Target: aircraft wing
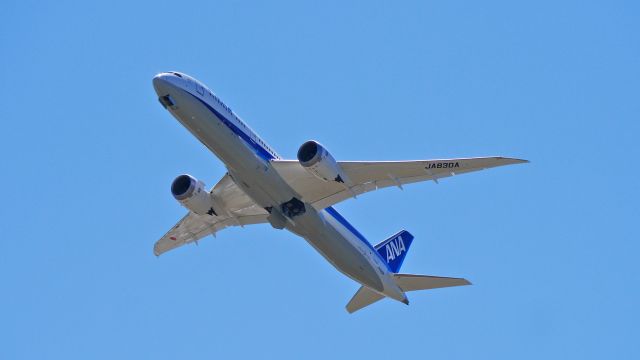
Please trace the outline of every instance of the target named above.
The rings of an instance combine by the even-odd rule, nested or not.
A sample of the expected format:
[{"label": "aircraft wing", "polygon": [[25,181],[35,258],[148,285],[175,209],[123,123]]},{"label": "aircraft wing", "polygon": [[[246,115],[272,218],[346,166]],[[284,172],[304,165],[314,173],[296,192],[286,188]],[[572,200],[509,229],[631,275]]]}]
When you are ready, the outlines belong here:
[{"label": "aircraft wing", "polygon": [[190,212],[185,216],[170,230],[159,240],[155,243],[154,250],[154,254],[158,256],[168,251],[189,243],[196,241],[210,234],[214,234],[218,231],[231,226],[242,226],[267,222],[268,213],[256,204],[238,187],[230,176],[226,174],[213,188],[211,191],[224,205],[225,213],[218,216],[200,215]]},{"label": "aircraft wing", "polygon": [[276,170],[291,187],[301,196],[303,201],[311,204],[317,209],[322,209],[357,195],[382,188],[393,186],[401,187],[405,184],[432,180],[436,182],[442,178],[494,167],[529,162],[521,159],[499,157],[481,157],[479,158],[470,158],[406,161],[338,161],[339,165],[353,184],[350,188],[338,182],[327,182],[319,179],[304,169],[297,160],[272,160],[272,164]]}]

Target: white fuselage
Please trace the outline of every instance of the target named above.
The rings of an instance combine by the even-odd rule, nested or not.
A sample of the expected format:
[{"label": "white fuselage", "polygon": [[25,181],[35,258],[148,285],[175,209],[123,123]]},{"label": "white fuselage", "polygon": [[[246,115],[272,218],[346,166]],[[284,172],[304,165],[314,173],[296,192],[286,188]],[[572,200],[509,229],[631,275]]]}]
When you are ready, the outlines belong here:
[{"label": "white fuselage", "polygon": [[[265,209],[278,209],[281,205],[295,198],[303,200],[280,176],[271,165],[270,160],[281,158],[227,106],[205,86],[196,80],[184,74],[171,72],[159,74],[152,81],[158,96],[169,96],[175,105],[167,108],[187,129],[225,164],[229,173],[236,183],[252,200]],[[304,238],[337,269],[354,280],[385,296],[401,301],[406,301],[406,295],[395,283],[386,263],[364,237],[333,208],[318,210],[305,203],[305,213],[286,220],[286,229]]]}]

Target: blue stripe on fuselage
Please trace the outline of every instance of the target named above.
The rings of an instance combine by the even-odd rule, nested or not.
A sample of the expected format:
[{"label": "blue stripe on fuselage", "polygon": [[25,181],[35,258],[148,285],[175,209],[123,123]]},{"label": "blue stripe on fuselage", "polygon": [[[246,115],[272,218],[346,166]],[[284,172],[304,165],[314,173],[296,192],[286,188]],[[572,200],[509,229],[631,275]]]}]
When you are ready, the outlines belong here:
[{"label": "blue stripe on fuselage", "polygon": [[[358,230],[354,227],[340,214],[331,206],[324,209],[324,210],[341,224],[358,239],[364,244],[371,250],[372,250],[374,255],[380,257],[378,253],[375,249]],[[385,264],[386,266],[386,262],[382,262]],[[387,267],[388,270],[388,264]]]},{"label": "blue stripe on fuselage", "polygon": [[206,107],[224,124],[233,132],[246,142],[250,146],[252,147],[255,153],[267,162],[273,159],[276,159],[276,156],[270,152],[260,144],[251,138],[248,134],[243,131],[231,121],[222,114],[216,110],[206,102],[201,99],[197,96],[183,89],[186,93],[192,96],[199,101]]}]

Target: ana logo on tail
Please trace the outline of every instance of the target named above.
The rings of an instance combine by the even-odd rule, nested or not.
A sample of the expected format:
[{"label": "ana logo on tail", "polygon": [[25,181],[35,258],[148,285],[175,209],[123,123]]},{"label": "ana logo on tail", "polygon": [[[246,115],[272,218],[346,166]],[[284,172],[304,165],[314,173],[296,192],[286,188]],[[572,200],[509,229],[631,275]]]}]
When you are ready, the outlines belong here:
[{"label": "ana logo on tail", "polygon": [[403,241],[402,236],[398,236],[397,238],[392,240],[386,244],[386,259],[387,263],[392,261],[401,254],[406,251],[406,249]]},{"label": "ana logo on tail", "polygon": [[375,249],[378,253],[381,259],[385,260],[390,271],[396,273],[398,272],[411,245],[414,238],[412,234],[405,230],[402,230],[389,238],[376,245]]}]

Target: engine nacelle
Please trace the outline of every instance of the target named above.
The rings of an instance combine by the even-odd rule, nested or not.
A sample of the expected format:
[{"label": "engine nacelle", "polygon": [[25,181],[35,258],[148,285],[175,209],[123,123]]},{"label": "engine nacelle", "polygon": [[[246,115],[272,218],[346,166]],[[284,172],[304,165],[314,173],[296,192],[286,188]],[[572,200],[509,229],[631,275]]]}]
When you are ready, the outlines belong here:
[{"label": "engine nacelle", "polygon": [[326,181],[333,181],[342,183],[346,186],[349,186],[350,182],[346,175],[332,156],[321,144],[313,140],[311,140],[304,143],[298,150],[297,157],[300,163],[306,170],[319,179]]},{"label": "engine nacelle", "polygon": [[217,216],[221,209],[213,194],[212,194],[205,190],[205,184],[191,176],[186,174],[176,177],[171,186],[171,191],[173,196],[177,200],[185,207],[189,210],[199,215],[204,215]]}]

